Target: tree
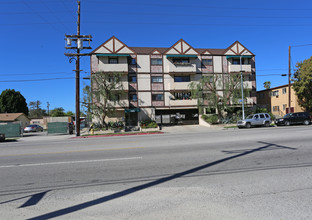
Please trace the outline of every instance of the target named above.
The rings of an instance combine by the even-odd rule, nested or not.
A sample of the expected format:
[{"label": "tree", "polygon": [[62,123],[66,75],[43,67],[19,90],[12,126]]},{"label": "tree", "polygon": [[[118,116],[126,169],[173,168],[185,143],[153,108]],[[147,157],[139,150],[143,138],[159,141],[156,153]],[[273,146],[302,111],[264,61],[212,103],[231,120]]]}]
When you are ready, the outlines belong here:
[{"label": "tree", "polygon": [[41,103],[38,99],[37,101],[33,101],[29,102],[29,117],[32,118],[39,118],[46,115],[46,110],[43,110],[41,107]]},{"label": "tree", "polygon": [[312,110],[312,57],[308,58],[310,59],[305,60],[302,62],[298,62],[296,65],[297,70],[295,71],[293,79],[292,78],[293,84],[293,88],[298,98],[298,102],[301,107],[305,108],[306,111],[311,112]]},{"label": "tree", "polygon": [[72,111],[68,111],[64,114],[67,116],[75,116],[75,112],[74,114]]},{"label": "tree", "polygon": [[271,82],[270,81],[266,81],[265,83],[264,81],[264,88],[266,89],[270,89],[271,85]]},{"label": "tree", "polygon": [[0,96],[0,113],[23,113],[26,115],[28,115],[28,109],[27,105],[26,100],[22,94],[18,91],[16,91],[13,89],[7,89],[3,91],[2,92]]},{"label": "tree", "polygon": [[125,92],[123,91],[122,78],[122,74],[118,73],[111,73],[97,72],[92,74],[91,78],[91,82],[92,86],[86,86],[83,90],[84,93],[83,104],[85,108],[86,106],[87,112],[100,119],[101,125],[109,128],[105,120],[108,115],[113,115],[116,110],[116,104],[122,105],[122,102],[120,100],[121,95]]},{"label": "tree", "polygon": [[56,107],[58,108],[54,108],[54,109],[50,111],[50,115],[53,117],[57,117],[66,116],[66,113],[65,113],[63,108],[61,107]]},{"label": "tree", "polygon": [[[239,103],[238,101],[241,97],[241,80],[239,74],[226,74],[228,75],[220,74],[215,74],[211,75],[202,76],[199,82],[194,82],[190,83],[189,87],[191,90],[192,98],[198,98],[198,106],[201,112],[204,107],[215,108],[217,112],[219,120],[223,118],[223,112],[228,108],[234,105],[238,105]],[[244,97],[248,96],[248,90],[244,88]]]}]

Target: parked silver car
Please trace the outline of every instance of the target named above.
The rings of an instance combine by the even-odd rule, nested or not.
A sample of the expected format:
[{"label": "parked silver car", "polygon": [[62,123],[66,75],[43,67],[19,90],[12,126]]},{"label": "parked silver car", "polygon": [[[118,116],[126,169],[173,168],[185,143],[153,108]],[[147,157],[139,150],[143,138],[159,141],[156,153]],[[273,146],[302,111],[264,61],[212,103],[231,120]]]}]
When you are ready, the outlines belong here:
[{"label": "parked silver car", "polygon": [[238,129],[239,128],[244,128],[242,127],[248,128],[258,126],[262,126],[269,127],[271,123],[271,119],[269,114],[265,113],[256,113],[258,114],[253,114],[248,116],[245,120],[241,120],[237,122]]},{"label": "parked silver car", "polygon": [[30,125],[28,125],[28,126],[24,128],[24,131],[25,133],[30,132],[43,132],[43,128],[41,126],[34,124]]}]

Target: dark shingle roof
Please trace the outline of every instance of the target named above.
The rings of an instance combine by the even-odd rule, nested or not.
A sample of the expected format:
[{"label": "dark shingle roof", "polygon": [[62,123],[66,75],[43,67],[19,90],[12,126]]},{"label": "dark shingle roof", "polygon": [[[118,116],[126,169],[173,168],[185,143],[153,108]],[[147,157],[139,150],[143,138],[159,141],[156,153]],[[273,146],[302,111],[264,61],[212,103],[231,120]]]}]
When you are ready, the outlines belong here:
[{"label": "dark shingle roof", "polygon": [[[138,54],[151,54],[154,50],[158,50],[162,54],[170,48],[166,48],[150,47],[129,47],[130,49],[134,51]],[[204,51],[208,50],[212,55],[224,55],[224,53],[226,49],[207,49],[199,48],[201,49],[194,48],[195,50],[201,54],[205,52]]]}]

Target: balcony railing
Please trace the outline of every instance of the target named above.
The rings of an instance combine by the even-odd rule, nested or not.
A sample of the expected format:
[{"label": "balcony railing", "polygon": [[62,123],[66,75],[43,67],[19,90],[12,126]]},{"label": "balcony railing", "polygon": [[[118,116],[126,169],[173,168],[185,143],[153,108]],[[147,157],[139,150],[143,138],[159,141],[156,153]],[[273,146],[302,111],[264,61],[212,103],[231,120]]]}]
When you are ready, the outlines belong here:
[{"label": "balcony railing", "polygon": [[[229,65],[229,71],[232,72],[240,72],[241,70],[241,69],[240,65]],[[247,72],[251,72],[251,65],[249,64],[245,65],[242,65],[242,71]]]},{"label": "balcony railing", "polygon": [[195,99],[187,99],[183,100],[170,100],[170,101],[169,105],[172,106],[197,106],[197,100]]},{"label": "balcony railing", "polygon": [[121,64],[108,64],[102,65],[99,67],[99,71],[110,72],[128,72],[128,65],[127,63],[123,63]]},{"label": "balcony railing", "polygon": [[170,65],[169,70],[170,73],[196,73],[196,64],[189,63],[185,64],[184,64],[176,63],[178,64]]}]

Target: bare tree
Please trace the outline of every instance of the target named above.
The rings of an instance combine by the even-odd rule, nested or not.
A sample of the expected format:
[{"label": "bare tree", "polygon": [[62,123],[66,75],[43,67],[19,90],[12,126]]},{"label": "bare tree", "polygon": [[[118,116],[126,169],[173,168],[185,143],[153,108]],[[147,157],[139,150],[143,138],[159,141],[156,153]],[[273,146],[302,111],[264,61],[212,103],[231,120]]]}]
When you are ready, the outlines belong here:
[{"label": "bare tree", "polygon": [[[203,108],[207,107],[211,107],[217,109],[218,118],[220,119],[224,118],[222,113],[225,109],[238,104],[238,101],[241,97],[241,82],[239,74],[213,74],[209,75],[203,75],[201,79],[197,82],[190,83],[189,88],[191,89],[192,97],[198,99],[198,106],[201,112]],[[248,90],[244,88],[244,93],[245,93],[244,97],[246,97]]]},{"label": "bare tree", "polygon": [[116,110],[116,105],[122,105],[121,97],[124,92],[122,82],[122,74],[115,72],[108,73],[100,72],[96,72],[91,75],[91,86],[86,86],[83,91],[84,92],[83,105],[87,108],[87,112],[91,113],[91,115],[97,117],[100,121],[101,125],[106,127],[106,129],[109,128],[105,120],[108,115],[113,115]]}]

